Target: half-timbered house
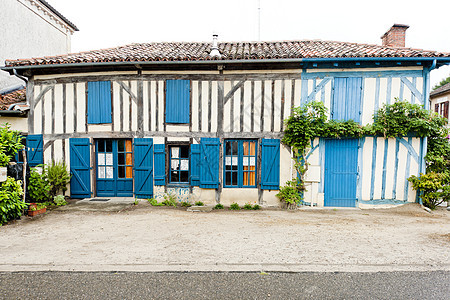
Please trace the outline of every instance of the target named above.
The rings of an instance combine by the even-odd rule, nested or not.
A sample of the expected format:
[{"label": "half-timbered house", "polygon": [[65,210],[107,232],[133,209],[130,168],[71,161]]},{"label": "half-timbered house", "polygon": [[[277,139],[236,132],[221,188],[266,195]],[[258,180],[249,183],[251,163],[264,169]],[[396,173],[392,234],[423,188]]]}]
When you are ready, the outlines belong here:
[{"label": "half-timbered house", "polygon": [[[203,202],[208,204],[257,203],[264,205],[278,205],[277,193],[280,185],[296,176],[290,149],[280,143],[283,133],[283,120],[290,115],[292,108],[313,100],[323,102],[329,110],[329,118],[340,120],[352,119],[362,124],[372,123],[373,112],[385,103],[392,103],[396,97],[428,107],[429,74],[432,69],[450,62],[450,54],[399,47],[389,44],[391,35],[399,28],[394,25],[383,39],[387,41],[384,46],[326,41],[305,41],[210,43],[193,42],[133,44],[115,48],[51,57],[9,61],[5,70],[28,76],[27,97],[30,107],[28,123],[28,150],[30,164],[34,165],[53,160],[65,160],[73,173],[69,191],[73,198],[116,197],[160,198],[166,193],[173,193],[180,199]],[[315,139],[311,144],[305,201],[321,206],[357,206],[414,202],[417,196],[406,179],[423,171],[426,140],[414,136],[392,139],[368,136],[360,139]]]}]

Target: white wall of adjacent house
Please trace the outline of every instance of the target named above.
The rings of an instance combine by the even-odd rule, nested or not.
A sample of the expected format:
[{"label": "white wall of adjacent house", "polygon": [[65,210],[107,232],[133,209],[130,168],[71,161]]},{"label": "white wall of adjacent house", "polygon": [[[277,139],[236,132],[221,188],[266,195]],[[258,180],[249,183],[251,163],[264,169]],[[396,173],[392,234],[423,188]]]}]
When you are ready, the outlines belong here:
[{"label": "white wall of adjacent house", "polygon": [[[34,77],[34,93],[35,103],[31,133],[44,134],[44,161],[63,160],[70,166],[69,137],[107,138],[117,134],[131,138],[141,136],[153,138],[154,144],[161,144],[165,141],[189,141],[189,137],[195,137],[192,143],[198,143],[200,137],[216,137],[220,114],[223,119],[223,138],[282,138],[283,120],[290,116],[292,107],[296,107],[305,101],[322,101],[328,109],[332,108],[334,79],[340,77],[362,75],[362,88],[361,125],[370,124],[375,111],[386,103],[393,103],[395,97],[413,103],[424,104],[426,88],[421,67],[412,68],[380,69],[347,69],[311,72],[306,74],[298,70],[289,70],[281,72],[267,71],[229,72],[222,74],[215,72],[200,74],[189,72],[168,73],[144,72],[140,75],[133,73],[112,73],[48,75]],[[390,139],[369,136],[360,139],[358,150],[358,171],[357,188],[358,206],[364,207],[383,204],[388,205],[416,201],[416,194],[406,179],[410,176],[419,174],[422,163],[421,158],[424,154],[423,140],[413,137]],[[189,125],[164,124],[165,79],[190,78],[191,92],[191,121]],[[87,81],[110,80],[112,91],[112,124],[86,125]],[[306,178],[307,189],[304,201],[319,206],[324,206],[325,140],[317,138],[313,141]],[[279,191],[264,191],[262,199],[258,200],[258,190],[254,188],[223,188],[220,197],[222,204],[237,203],[241,204],[258,201],[263,205],[276,206],[279,202],[275,195]],[[280,185],[296,176],[290,149],[282,145],[280,151]],[[214,191],[195,187],[189,192],[185,189],[176,192],[180,199],[200,200],[206,203],[215,204]],[[218,102],[221,87],[224,95],[231,95],[220,112]],[[155,198],[161,197],[167,191],[162,187],[155,186]],[[138,109],[136,99],[141,92],[143,110]],[[143,121],[143,127],[140,133],[137,121],[141,117]]]},{"label": "white wall of adjacent house", "polygon": [[430,110],[437,113],[442,116],[446,116],[450,123],[450,105],[444,103],[448,103],[450,100],[450,92],[447,92],[447,93],[430,98]]},{"label": "white wall of adjacent house", "polygon": [[2,41],[0,44],[0,66],[4,64],[6,59],[13,59],[37,57],[70,53],[71,45],[71,35],[74,31],[66,25],[61,19],[38,1],[32,0],[2,0],[0,3],[0,34]]}]

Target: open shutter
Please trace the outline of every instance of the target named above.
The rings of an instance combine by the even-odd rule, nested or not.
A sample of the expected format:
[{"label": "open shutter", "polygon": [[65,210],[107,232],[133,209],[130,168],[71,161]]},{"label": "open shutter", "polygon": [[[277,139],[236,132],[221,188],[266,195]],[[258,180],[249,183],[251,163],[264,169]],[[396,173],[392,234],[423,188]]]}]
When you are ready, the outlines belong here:
[{"label": "open shutter", "polygon": [[27,153],[27,159],[29,166],[33,167],[43,163],[43,137],[42,133],[37,135],[28,135],[26,139]]},{"label": "open shutter", "polygon": [[280,172],[280,139],[263,139],[261,144],[262,148],[261,173],[261,188],[271,190],[279,190]]},{"label": "open shutter", "polygon": [[165,149],[165,145],[163,144],[155,144],[154,147],[154,185],[159,185],[157,186],[165,185],[166,176],[165,167],[165,155],[166,157]]},{"label": "open shutter", "polygon": [[87,198],[91,197],[90,168],[90,143],[89,138],[72,138],[69,140],[70,150],[70,172],[72,176],[71,179],[70,184],[71,198]]},{"label": "open shutter", "polygon": [[444,104],[444,106],[443,117],[448,119],[449,107],[449,101],[446,101]]},{"label": "open shutter", "polygon": [[435,112],[438,113],[439,113],[439,104],[435,104]]},{"label": "open shutter", "polygon": [[142,198],[144,199],[153,197],[153,139],[149,138],[134,138],[134,158],[135,174],[134,178],[135,190],[135,196],[138,198]]},{"label": "open shutter", "polygon": [[112,122],[111,109],[111,81],[99,81],[97,82],[88,82],[88,124],[99,124],[110,123]]},{"label": "open shutter", "polygon": [[200,144],[192,144],[190,148],[190,182],[191,186],[199,186],[200,184]]},{"label": "open shutter", "polygon": [[190,80],[167,80],[166,83],[166,123],[177,123],[182,124],[190,122]]},{"label": "open shutter", "polygon": [[220,160],[219,156],[220,146],[220,138],[202,138],[200,143],[201,147],[200,160],[200,187],[213,189],[219,187],[219,166]]}]

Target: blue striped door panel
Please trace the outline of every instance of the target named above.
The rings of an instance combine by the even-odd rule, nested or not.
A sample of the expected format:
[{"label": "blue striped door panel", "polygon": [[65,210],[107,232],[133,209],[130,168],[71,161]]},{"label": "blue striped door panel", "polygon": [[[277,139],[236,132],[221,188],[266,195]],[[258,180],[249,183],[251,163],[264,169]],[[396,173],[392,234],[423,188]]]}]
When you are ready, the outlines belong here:
[{"label": "blue striped door panel", "polygon": [[165,144],[154,144],[154,185],[159,185],[157,186],[165,185],[166,179],[166,170],[165,161],[166,155],[165,148]]},{"label": "blue striped door panel", "polygon": [[135,196],[138,198],[153,198],[153,139],[149,138],[134,138],[134,162],[135,174],[134,178],[135,190]]},{"label": "blue striped door panel", "polygon": [[344,207],[355,207],[357,198],[356,193],[357,188],[358,166],[358,139],[331,139],[325,141],[325,169],[324,180],[325,206]]},{"label": "blue striped door panel", "polygon": [[338,77],[334,79],[334,94],[332,112],[332,119],[337,120],[353,120],[358,123],[361,121],[362,78],[357,77],[342,78]]},{"label": "blue striped door panel", "polygon": [[87,198],[91,197],[90,170],[90,143],[89,138],[72,138],[69,140],[70,150],[70,171],[71,175],[70,186],[71,198]]},{"label": "blue striped door panel", "polygon": [[190,182],[192,186],[199,186],[200,184],[200,144],[192,144],[190,148]]},{"label": "blue striped door panel", "polygon": [[184,124],[190,122],[190,80],[166,80],[166,115],[165,117],[166,123],[173,123]]},{"label": "blue striped door panel", "polygon": [[280,139],[262,139],[261,146],[261,188],[271,190],[279,190],[280,174]]},{"label": "blue striped door panel", "polygon": [[201,147],[200,162],[200,188],[209,188],[211,189],[219,187],[219,167],[220,159],[219,155],[220,151],[220,138],[202,138],[200,143]]},{"label": "blue striped door panel", "polygon": [[43,136],[42,134],[39,134],[35,135],[29,135],[26,137],[26,141],[27,159],[29,166],[33,167],[43,163]]},{"label": "blue striped door panel", "polygon": [[111,112],[112,112],[111,105],[111,81],[98,81],[96,82],[88,82],[88,124],[98,124],[111,123],[112,119]]}]

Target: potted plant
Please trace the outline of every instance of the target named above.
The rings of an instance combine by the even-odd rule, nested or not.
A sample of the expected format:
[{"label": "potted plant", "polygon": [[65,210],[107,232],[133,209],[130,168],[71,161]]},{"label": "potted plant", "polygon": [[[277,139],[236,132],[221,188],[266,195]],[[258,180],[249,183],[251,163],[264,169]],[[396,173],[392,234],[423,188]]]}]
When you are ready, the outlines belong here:
[{"label": "potted plant", "polygon": [[46,212],[46,207],[44,204],[40,203],[30,203],[30,204],[28,212],[28,216],[33,217]]}]

